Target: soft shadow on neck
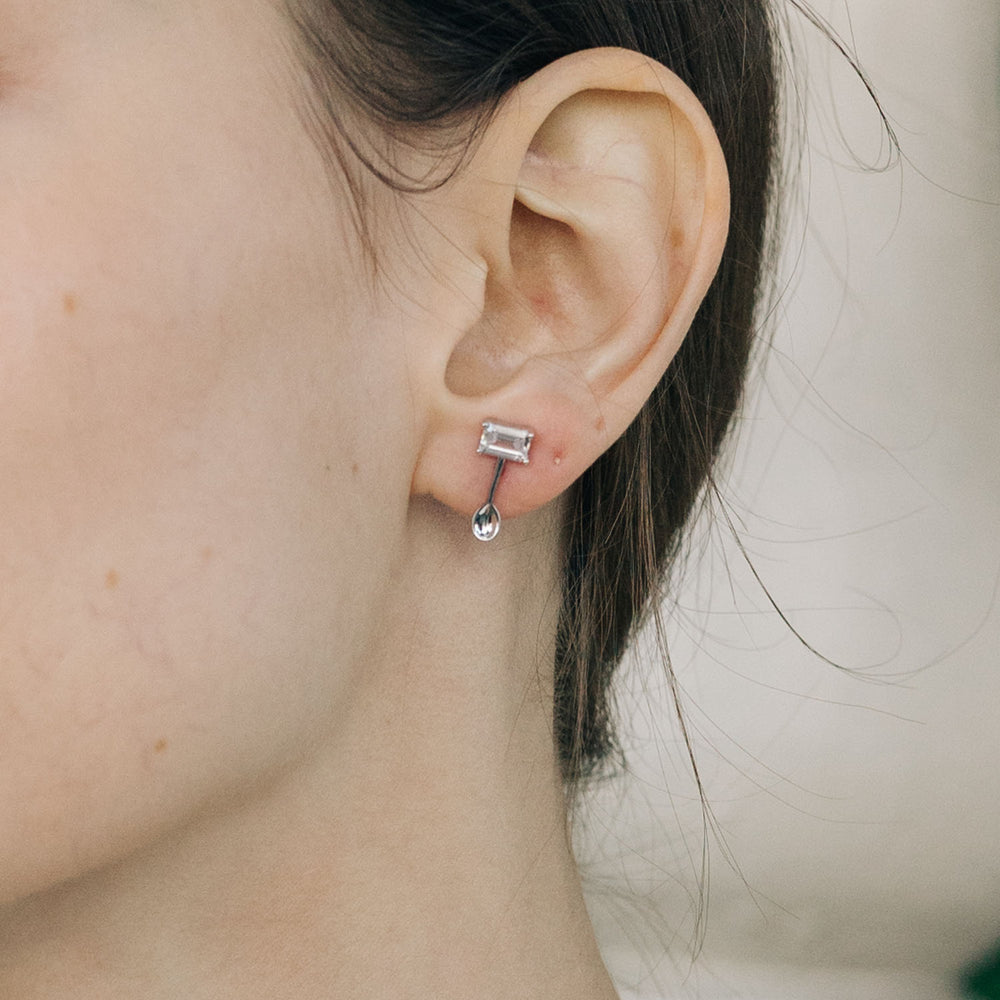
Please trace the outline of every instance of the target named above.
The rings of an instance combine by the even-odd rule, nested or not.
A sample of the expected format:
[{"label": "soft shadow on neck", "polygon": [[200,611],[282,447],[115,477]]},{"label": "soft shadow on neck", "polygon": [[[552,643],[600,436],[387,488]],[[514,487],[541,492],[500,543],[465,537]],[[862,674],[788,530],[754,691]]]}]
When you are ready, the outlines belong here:
[{"label": "soft shadow on neck", "polygon": [[116,997],[310,998],[478,1000],[609,1000],[615,996],[593,940],[567,835],[564,797],[552,742],[552,652],[559,599],[554,511],[507,523],[496,543],[478,543],[457,516],[418,500],[391,580],[386,583],[385,612],[354,672],[352,698],[311,750],[259,785],[212,807],[125,861],[18,905],[0,924],[0,994],[28,999]]}]

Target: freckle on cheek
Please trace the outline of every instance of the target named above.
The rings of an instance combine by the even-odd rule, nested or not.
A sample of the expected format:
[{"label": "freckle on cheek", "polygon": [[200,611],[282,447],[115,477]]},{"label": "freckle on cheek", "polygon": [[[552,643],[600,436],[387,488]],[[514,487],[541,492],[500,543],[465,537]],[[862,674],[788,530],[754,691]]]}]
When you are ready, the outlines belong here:
[{"label": "freckle on cheek", "polygon": [[357,476],[359,471],[359,467],[358,463],[353,463],[351,469],[352,475]]},{"label": "freckle on cheek", "polygon": [[158,754],[162,753],[167,749],[168,743],[166,739],[161,738],[156,741],[154,748],[154,752]]},{"label": "freckle on cheek", "polygon": [[105,583],[107,589],[112,590],[117,588],[120,580],[118,572],[111,568],[106,574]]},{"label": "freckle on cheek", "polygon": [[66,292],[63,296],[63,309],[65,314],[70,316],[76,313],[78,306],[78,302],[76,296],[70,292]]}]

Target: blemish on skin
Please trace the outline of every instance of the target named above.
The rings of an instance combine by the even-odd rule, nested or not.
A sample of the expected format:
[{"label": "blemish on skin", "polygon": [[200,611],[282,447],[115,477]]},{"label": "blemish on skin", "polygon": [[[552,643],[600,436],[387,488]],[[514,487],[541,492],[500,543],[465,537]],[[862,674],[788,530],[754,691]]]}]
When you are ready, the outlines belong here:
[{"label": "blemish on skin", "polygon": [[64,314],[71,316],[76,313],[78,306],[78,301],[75,295],[70,292],[66,292],[63,296],[62,302]]},{"label": "blemish on skin", "polygon": [[553,458],[554,465],[559,466],[562,460],[562,456],[558,454]]},{"label": "blemish on skin", "polygon": [[166,739],[161,738],[156,741],[154,748],[154,752],[157,754],[161,754],[167,749],[168,743]]},{"label": "blemish on skin", "polygon": [[118,587],[120,580],[118,572],[114,569],[110,569],[107,573],[105,579],[105,585],[108,590],[113,590]]},{"label": "blemish on skin", "polygon": [[204,564],[211,562],[214,556],[214,549],[210,546],[204,546],[201,550],[201,558]]},{"label": "blemish on skin", "polygon": [[606,429],[606,422],[603,415],[597,418],[594,425],[596,431],[603,433]]},{"label": "blemish on skin", "polygon": [[352,464],[351,471],[353,476],[357,476],[359,470],[359,466],[356,462]]}]

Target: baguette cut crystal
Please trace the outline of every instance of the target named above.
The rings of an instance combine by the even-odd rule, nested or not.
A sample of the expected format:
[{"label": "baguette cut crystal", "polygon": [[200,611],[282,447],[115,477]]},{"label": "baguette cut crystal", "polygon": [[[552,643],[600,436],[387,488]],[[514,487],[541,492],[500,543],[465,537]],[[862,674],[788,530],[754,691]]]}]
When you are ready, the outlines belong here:
[{"label": "baguette cut crystal", "polygon": [[530,448],[534,435],[532,431],[500,424],[493,421],[484,421],[482,425],[482,433],[477,453],[528,465]]}]

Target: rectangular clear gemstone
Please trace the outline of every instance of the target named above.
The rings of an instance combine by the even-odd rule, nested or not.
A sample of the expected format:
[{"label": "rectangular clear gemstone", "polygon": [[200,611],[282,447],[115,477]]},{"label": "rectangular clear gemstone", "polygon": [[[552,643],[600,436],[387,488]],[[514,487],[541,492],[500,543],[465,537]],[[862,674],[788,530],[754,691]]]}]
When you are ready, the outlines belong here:
[{"label": "rectangular clear gemstone", "polygon": [[529,463],[529,452],[533,436],[531,431],[499,424],[492,421],[485,421],[482,425],[483,431],[477,451],[482,454],[524,464]]}]

